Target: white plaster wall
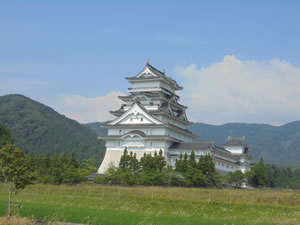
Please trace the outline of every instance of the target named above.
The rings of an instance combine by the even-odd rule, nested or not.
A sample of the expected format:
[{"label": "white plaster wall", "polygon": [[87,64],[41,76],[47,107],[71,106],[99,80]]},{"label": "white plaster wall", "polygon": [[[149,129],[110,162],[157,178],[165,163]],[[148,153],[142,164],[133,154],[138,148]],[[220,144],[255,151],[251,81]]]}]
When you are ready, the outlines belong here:
[{"label": "white plaster wall", "polygon": [[167,135],[174,138],[178,139],[185,142],[191,142],[192,140],[192,138],[181,133],[168,128],[166,131],[166,135]]},{"label": "white plaster wall", "polygon": [[160,86],[160,82],[156,81],[150,81],[152,82],[147,81],[145,82],[133,82],[132,84],[134,89],[135,88],[139,88],[148,87],[146,88],[151,87],[158,87]]},{"label": "white plaster wall", "polygon": [[162,87],[168,90],[173,93],[175,93],[175,90],[169,85],[163,82],[160,82],[159,86],[160,84],[160,87]]},{"label": "white plaster wall", "polygon": [[226,172],[233,172],[239,168],[235,166],[232,166],[232,165],[225,162],[223,162],[215,160],[215,168],[220,171],[228,173]]},{"label": "white plaster wall", "polygon": [[125,119],[124,117],[124,121],[123,119],[120,124],[152,124],[153,122],[142,114],[140,113],[135,114],[137,115],[131,114],[129,114]]},{"label": "white plaster wall", "polygon": [[[226,173],[235,171],[236,170],[240,170],[243,172],[251,168],[246,168],[245,166],[241,166],[235,163],[237,162],[235,159],[221,155],[221,154],[212,153],[209,149],[205,150],[194,150],[197,162],[198,161],[199,161],[200,156],[209,154],[212,156],[215,163],[215,168],[218,170]],[[179,150],[168,152],[173,155],[169,157],[169,161],[171,166],[175,167],[176,159],[179,160],[180,156],[180,154],[185,154],[186,151],[189,156],[191,154],[192,150],[188,150],[178,149]],[[230,161],[228,162],[225,161]]]},{"label": "white plaster wall", "polygon": [[135,129],[124,129],[120,128],[118,129],[112,128],[114,129],[108,129],[108,135],[123,135],[129,132],[134,130],[138,130],[143,132],[147,135],[166,135],[166,128],[147,128],[139,129],[141,128]]},{"label": "white plaster wall", "polygon": [[[113,149],[107,148],[104,159],[100,166],[98,170],[98,173],[102,174],[106,173],[106,172],[110,165],[111,164],[117,167],[119,166],[119,162],[122,155],[123,155],[124,149]],[[153,155],[155,151],[151,150],[138,151],[130,150],[129,149],[129,153],[131,151],[134,153],[136,153],[137,159],[140,160],[140,158],[144,156],[144,153],[149,154],[151,153]],[[161,150],[164,151],[164,149]]]},{"label": "white plaster wall", "polygon": [[224,146],[226,150],[227,150],[234,154],[242,154],[244,150],[245,149],[241,146]]}]

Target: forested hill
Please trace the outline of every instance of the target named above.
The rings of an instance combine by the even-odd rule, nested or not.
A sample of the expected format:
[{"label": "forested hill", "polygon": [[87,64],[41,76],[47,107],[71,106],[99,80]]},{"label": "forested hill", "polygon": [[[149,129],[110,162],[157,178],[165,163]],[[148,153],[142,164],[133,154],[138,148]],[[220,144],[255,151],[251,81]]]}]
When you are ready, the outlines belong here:
[{"label": "forested hill", "polygon": [[17,147],[21,148],[28,154],[33,153],[44,154],[48,151],[50,155],[56,153],[60,154],[64,152],[70,155],[74,151],[78,159],[89,158],[93,157],[100,164],[104,156],[105,147],[97,138],[97,134],[90,129],[58,113],[49,107],[21,95],[7,95],[5,96],[0,96],[0,122],[6,125],[10,128],[13,140]]},{"label": "forested hill", "polygon": [[200,135],[199,140],[211,140],[219,145],[224,144],[228,136],[246,136],[248,145],[250,146],[252,155],[255,160],[262,156],[266,162],[280,164],[300,164],[300,121],[296,121],[280,126],[274,126],[263,124],[230,123],[218,126],[199,123],[194,124],[189,127],[190,130]]},{"label": "forested hill", "polygon": [[[262,156],[266,162],[280,164],[291,164],[295,165],[300,163],[300,121],[296,121],[280,126],[274,126],[263,124],[230,123],[218,126],[201,123],[195,123],[187,128],[201,137],[194,141],[213,141],[218,145],[222,145],[226,140],[228,136],[246,136],[249,147],[250,146],[252,155],[255,161]],[[99,134],[102,135],[106,133],[106,129],[101,128],[102,123],[97,122],[95,123],[85,124],[85,126],[89,127]]]},{"label": "forested hill", "polygon": [[[5,96],[0,96],[0,123],[4,123],[10,128],[13,139],[16,145],[21,148],[27,153],[37,153],[42,154],[49,152],[50,154],[66,152],[70,154],[74,150],[78,159],[87,158],[92,158],[96,159],[99,165],[103,158],[105,150],[104,145],[97,140],[97,134],[104,134],[108,131],[100,126],[104,123],[97,122],[83,125],[56,112],[49,107],[21,95],[7,95]],[[197,140],[206,141],[213,141],[218,145],[222,145],[226,140],[228,136],[246,136],[249,147],[255,160],[262,156],[266,162],[281,164],[300,164],[300,121],[296,121],[280,126],[274,126],[263,124],[255,124],[231,123],[218,126],[201,123],[195,123],[188,128],[201,137]]]}]

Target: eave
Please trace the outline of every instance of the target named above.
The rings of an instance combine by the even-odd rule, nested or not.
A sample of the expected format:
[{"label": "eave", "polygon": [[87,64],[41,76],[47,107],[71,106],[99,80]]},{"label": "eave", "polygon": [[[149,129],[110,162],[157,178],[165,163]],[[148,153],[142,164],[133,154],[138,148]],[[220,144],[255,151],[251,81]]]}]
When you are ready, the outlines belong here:
[{"label": "eave", "polygon": [[181,128],[171,124],[163,124],[159,125],[155,124],[117,124],[115,125],[105,125],[101,126],[104,128],[111,129],[128,129],[153,128],[169,128],[173,130],[177,131],[183,134],[192,138],[196,138],[199,137],[199,136],[192,133],[191,131],[184,129]]},{"label": "eave", "polygon": [[156,115],[163,115],[168,116],[168,117],[184,124],[185,125],[189,125],[193,124],[193,123],[189,121],[183,120],[175,116],[169,114],[163,111],[157,110],[154,112],[150,112],[151,114]]},{"label": "eave", "polygon": [[130,83],[137,82],[154,81],[162,81],[168,84],[173,88],[176,90],[181,90],[184,88],[182,87],[177,84],[175,84],[173,80],[170,79],[172,78],[168,78],[165,76],[163,77],[151,77],[145,78],[129,77],[124,78],[130,82]]},{"label": "eave", "polygon": [[[146,140],[165,140],[175,142],[182,142],[181,140],[165,135],[147,135],[143,138]],[[123,136],[125,135],[107,135],[105,136],[99,136],[98,139],[105,140],[123,140]]]}]

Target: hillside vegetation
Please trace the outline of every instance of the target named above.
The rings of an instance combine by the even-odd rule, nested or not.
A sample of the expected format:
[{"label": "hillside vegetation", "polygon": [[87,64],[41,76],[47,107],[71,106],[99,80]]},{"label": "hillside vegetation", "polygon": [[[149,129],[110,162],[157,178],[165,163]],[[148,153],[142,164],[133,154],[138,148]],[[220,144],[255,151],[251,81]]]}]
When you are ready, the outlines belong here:
[{"label": "hillside vegetation", "polygon": [[27,154],[31,154],[31,153],[43,155],[47,152],[51,155],[55,153],[60,155],[65,152],[70,156],[73,151],[79,160],[92,157],[97,160],[98,165],[103,160],[105,148],[103,144],[97,139],[97,135],[96,133],[75,121],[68,118],[58,113],[49,107],[21,95],[7,95],[0,97],[0,122],[6,125],[11,131],[12,138],[16,146],[22,148]]},{"label": "hillside vegetation", "polygon": [[[32,153],[45,154],[47,151],[51,155],[58,153],[66,152],[70,155],[73,150],[78,159],[94,157],[99,163],[104,157],[105,148],[103,144],[97,140],[97,135],[103,135],[107,133],[106,129],[101,127],[102,123],[98,122],[81,125],[77,122],[57,113],[53,109],[21,95],[8,95],[0,97],[0,123],[6,124],[11,130],[13,140],[17,146],[25,150],[26,153]],[[262,156],[267,163],[272,163],[288,165],[296,165],[300,163],[300,121],[296,121],[280,126],[274,126],[263,124],[230,123],[218,126],[201,123],[195,123],[187,128],[201,136],[194,141],[213,141],[218,145],[222,145],[226,140],[228,136],[246,136],[254,160],[258,160]]]},{"label": "hillside vegetation", "polygon": [[199,140],[210,140],[215,142],[216,144],[221,145],[225,142],[228,136],[246,136],[248,145],[250,146],[252,155],[256,160],[263,156],[265,162],[280,164],[300,164],[300,121],[296,121],[280,126],[274,126],[263,124],[230,123],[218,126],[199,123],[195,123],[188,128],[195,133],[199,134],[200,136]]}]

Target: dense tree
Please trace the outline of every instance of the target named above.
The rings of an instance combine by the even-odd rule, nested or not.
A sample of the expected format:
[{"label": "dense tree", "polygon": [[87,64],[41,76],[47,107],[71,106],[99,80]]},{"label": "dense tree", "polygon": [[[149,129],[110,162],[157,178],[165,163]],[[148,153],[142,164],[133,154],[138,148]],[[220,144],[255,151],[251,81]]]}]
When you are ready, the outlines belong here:
[{"label": "dense tree", "polygon": [[191,155],[190,153],[190,157],[188,163],[188,167],[191,168],[196,168],[197,166],[197,162],[195,157],[195,153],[192,149]]},{"label": "dense tree", "polygon": [[123,154],[120,159],[119,166],[120,169],[124,171],[125,171],[129,170],[130,159],[130,155],[128,155],[128,151],[127,148],[125,148]]},{"label": "dense tree", "polygon": [[0,149],[4,146],[9,143],[12,143],[12,140],[10,131],[7,126],[3,125],[5,124],[0,124]]},{"label": "dense tree", "polygon": [[151,154],[144,154],[140,161],[141,169],[140,176],[140,180],[141,184],[148,185],[162,185],[166,184],[168,180],[168,176],[167,175],[163,169],[165,168],[166,164],[165,158],[164,158],[162,150],[160,150],[158,154],[157,154],[156,150],[153,157]]},{"label": "dense tree", "polygon": [[80,165],[74,154],[69,158],[65,153],[61,156],[54,154],[51,158],[47,152],[44,156],[36,156],[32,155],[29,157],[30,165],[30,170],[37,173],[38,177],[38,181],[43,183],[58,184],[66,183],[67,184],[74,184],[86,181],[86,176],[87,176],[97,171],[96,167],[89,164],[89,161],[84,159]]},{"label": "dense tree", "polygon": [[175,165],[175,170],[181,173],[184,173],[188,168],[188,156],[186,151],[184,155],[184,157],[181,153],[179,159],[179,161],[178,159]]},{"label": "dense tree", "polygon": [[200,156],[198,163],[196,160],[194,151],[191,151],[191,153],[189,159],[186,151],[183,158],[181,154],[179,161],[178,159],[175,165],[176,169],[175,170],[181,173],[184,177],[185,181],[184,180],[185,185],[190,186],[200,186],[204,187],[209,186],[216,186],[218,182],[218,177],[217,175],[212,157],[209,155]]},{"label": "dense tree", "polygon": [[247,179],[250,185],[254,187],[263,187],[267,186],[268,182],[267,171],[266,165],[265,165],[262,157],[261,157],[257,164],[252,168],[251,172],[247,173]]},{"label": "dense tree", "polygon": [[218,181],[218,177],[216,172],[214,162],[213,163],[213,158],[208,154],[203,156],[200,156],[200,157],[199,161],[197,165],[200,170],[207,179],[207,186],[213,186],[217,185]]},{"label": "dense tree", "polygon": [[228,183],[234,186],[235,187],[241,187],[243,183],[245,178],[244,174],[239,170],[237,170],[233,172],[229,172],[227,175],[227,179]]}]

